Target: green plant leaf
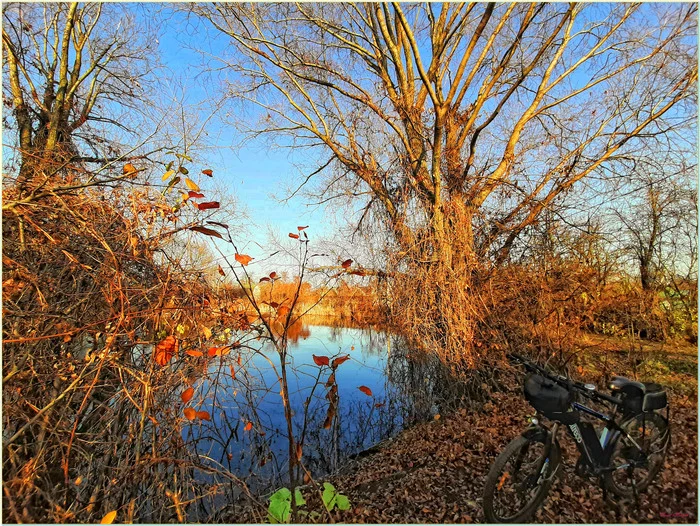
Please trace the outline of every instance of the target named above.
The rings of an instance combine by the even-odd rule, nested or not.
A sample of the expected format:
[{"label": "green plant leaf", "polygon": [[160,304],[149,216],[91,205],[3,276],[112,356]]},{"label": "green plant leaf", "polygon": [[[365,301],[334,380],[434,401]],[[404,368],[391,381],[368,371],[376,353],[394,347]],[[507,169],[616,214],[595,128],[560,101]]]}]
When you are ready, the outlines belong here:
[{"label": "green plant leaf", "polygon": [[337,493],[335,487],[329,483],[324,482],[324,490],[322,496],[322,498],[324,505],[328,511],[332,510],[336,503],[336,499]]},{"label": "green plant leaf", "polygon": [[282,523],[288,522],[291,514],[291,492],[286,488],[279,488],[270,498],[270,503],[268,509],[271,522]]},{"label": "green plant leaf", "polygon": [[298,506],[302,506],[306,504],[306,501],[303,496],[300,490],[297,488],[295,491],[295,497],[296,505]]},{"label": "green plant leaf", "polygon": [[351,509],[350,508],[350,503],[348,497],[344,495],[340,494],[338,494],[336,500],[336,504],[338,509],[343,511]]}]

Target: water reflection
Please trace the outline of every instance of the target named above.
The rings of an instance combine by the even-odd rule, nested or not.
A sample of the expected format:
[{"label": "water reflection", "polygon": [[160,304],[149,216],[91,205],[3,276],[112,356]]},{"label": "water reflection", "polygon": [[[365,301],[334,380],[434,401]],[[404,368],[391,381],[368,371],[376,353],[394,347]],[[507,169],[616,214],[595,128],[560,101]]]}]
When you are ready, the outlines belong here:
[{"label": "water reflection", "polygon": [[[290,400],[294,411],[293,426],[296,438],[303,437],[303,463],[315,477],[333,471],[346,459],[397,433],[407,425],[430,418],[441,409],[449,380],[438,362],[413,356],[401,339],[381,330],[323,326],[297,323],[290,328],[288,364]],[[185,430],[183,438],[193,444],[202,459],[224,467],[258,489],[280,485],[287,477],[287,434],[279,383],[280,363],[275,350],[262,345],[257,351],[246,349],[212,360],[198,387],[202,408],[211,411],[211,421],[196,421]],[[335,373],[338,398],[338,411],[329,430],[323,427],[329,406],[327,381],[331,371],[326,367],[319,376],[320,368],[314,364],[313,355],[336,356],[347,354],[352,358],[339,366]],[[359,390],[360,385],[370,389],[371,397]]]}]

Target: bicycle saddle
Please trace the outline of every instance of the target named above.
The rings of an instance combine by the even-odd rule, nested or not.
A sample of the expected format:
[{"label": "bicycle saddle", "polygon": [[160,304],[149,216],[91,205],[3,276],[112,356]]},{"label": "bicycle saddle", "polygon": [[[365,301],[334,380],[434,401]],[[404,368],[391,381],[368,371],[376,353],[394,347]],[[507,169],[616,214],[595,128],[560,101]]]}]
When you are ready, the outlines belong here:
[{"label": "bicycle saddle", "polygon": [[617,390],[624,391],[629,390],[629,387],[633,387],[639,389],[644,393],[647,391],[645,384],[631,380],[625,377],[617,376],[613,376],[613,377],[608,387],[612,390]]}]

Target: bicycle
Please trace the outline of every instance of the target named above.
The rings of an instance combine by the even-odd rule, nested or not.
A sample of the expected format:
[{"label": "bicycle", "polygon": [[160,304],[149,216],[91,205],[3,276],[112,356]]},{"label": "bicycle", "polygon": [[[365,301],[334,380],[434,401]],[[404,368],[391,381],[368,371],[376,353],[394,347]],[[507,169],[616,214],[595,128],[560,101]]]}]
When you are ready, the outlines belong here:
[{"label": "bicycle", "polygon": [[[573,438],[580,453],[575,469],[576,475],[598,477],[606,500],[608,491],[620,497],[633,497],[638,504],[638,492],[645,490],[661,469],[670,445],[669,409],[666,392],[658,384],[636,382],[623,377],[614,377],[609,385],[611,395],[599,392],[594,384],[583,384],[564,376],[552,374],[544,368],[516,354],[510,354],[509,359],[524,366],[529,373],[524,383],[524,396],[537,412],[530,420],[532,424],[521,435],[510,442],[497,458],[488,474],[484,491],[483,506],[487,522],[526,522],[542,504],[552,486],[561,466],[561,449],[557,436],[560,426],[564,426]],[[579,395],[615,409],[612,417],[579,403]],[[606,426],[598,433],[591,423],[581,420],[582,413],[603,421]],[[543,423],[543,417],[554,422],[550,427]],[[657,411],[666,408],[665,417]]]}]

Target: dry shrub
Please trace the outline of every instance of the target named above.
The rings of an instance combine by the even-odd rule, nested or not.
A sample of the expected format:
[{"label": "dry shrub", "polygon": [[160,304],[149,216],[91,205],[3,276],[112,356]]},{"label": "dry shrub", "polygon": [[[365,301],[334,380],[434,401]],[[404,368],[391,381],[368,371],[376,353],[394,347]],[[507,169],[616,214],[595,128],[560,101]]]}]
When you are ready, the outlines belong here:
[{"label": "dry shrub", "polygon": [[[169,233],[177,227],[165,202],[147,192],[95,189],[70,195],[53,196],[3,212],[3,513],[8,522],[98,522],[107,512],[118,510],[117,521],[176,522],[207,519],[216,486],[202,482],[201,471],[208,472],[182,440],[183,417],[177,401],[189,369],[177,353],[166,367],[158,366],[151,356],[151,344],[169,334],[197,341],[199,327],[207,321],[208,288],[199,275],[167,262]],[[18,199],[14,189],[2,192],[5,205]]]}]

